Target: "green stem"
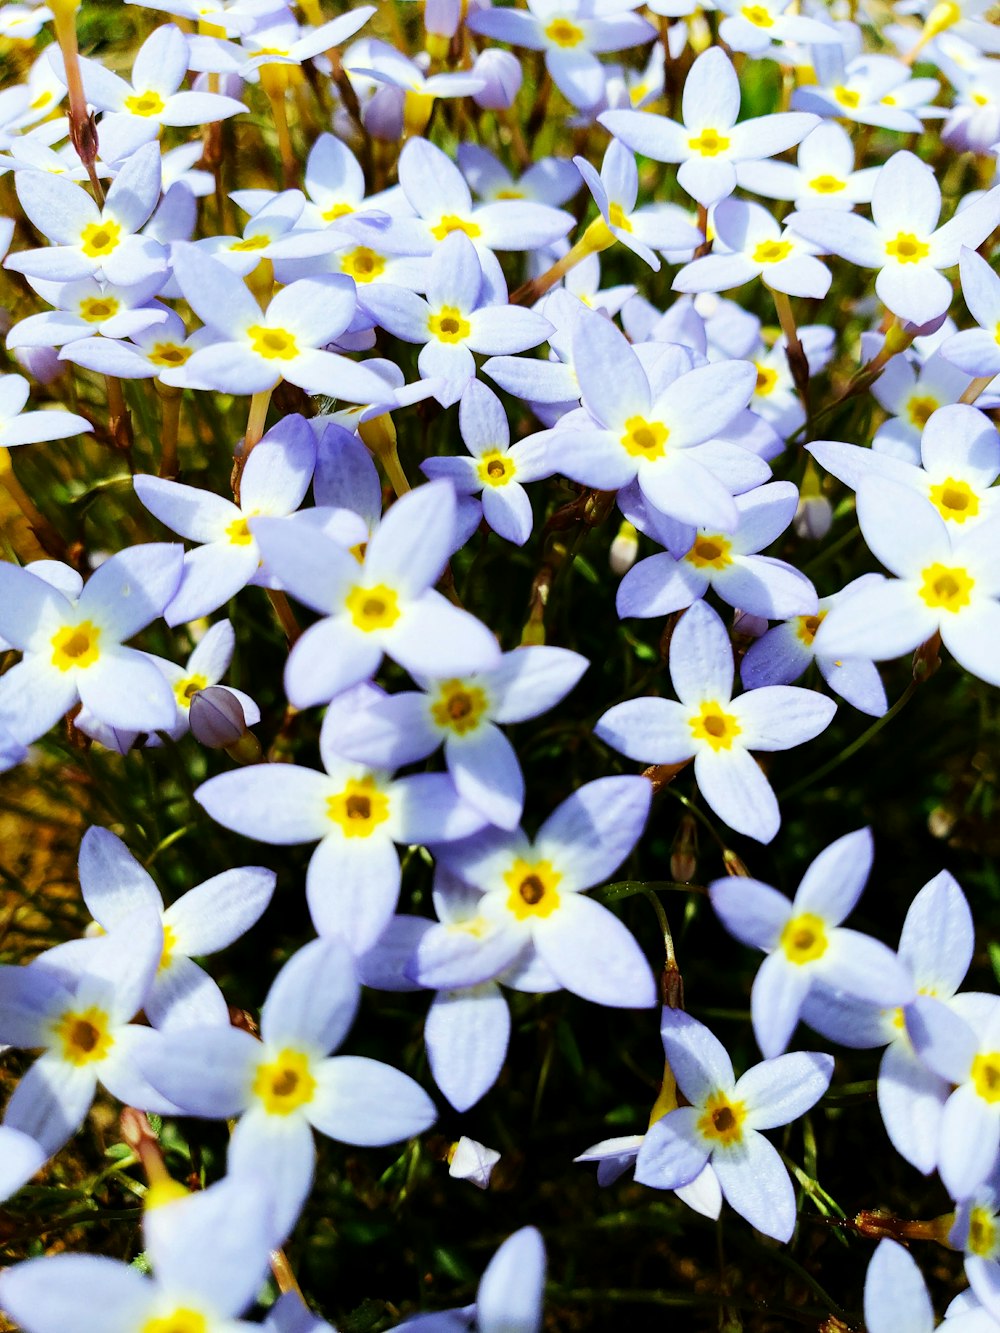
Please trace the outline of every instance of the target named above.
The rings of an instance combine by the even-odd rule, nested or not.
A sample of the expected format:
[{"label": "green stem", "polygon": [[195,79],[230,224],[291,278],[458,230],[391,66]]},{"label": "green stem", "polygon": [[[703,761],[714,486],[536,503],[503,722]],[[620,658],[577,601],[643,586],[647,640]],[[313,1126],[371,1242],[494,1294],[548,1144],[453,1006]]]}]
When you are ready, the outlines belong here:
[{"label": "green stem", "polygon": [[821,780],[860,750],[884,728],[905,706],[916,691],[918,682],[912,680],[904,692],[892,707],[854,741],[820,768],[778,794],[779,803],[798,794],[816,782]]}]

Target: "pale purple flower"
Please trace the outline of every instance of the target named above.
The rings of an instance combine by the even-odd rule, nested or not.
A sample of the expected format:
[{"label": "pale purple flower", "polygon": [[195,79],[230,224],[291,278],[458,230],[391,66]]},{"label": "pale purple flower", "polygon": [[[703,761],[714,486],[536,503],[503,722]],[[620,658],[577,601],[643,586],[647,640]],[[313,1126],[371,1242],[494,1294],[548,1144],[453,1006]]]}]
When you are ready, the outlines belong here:
[{"label": "pale purple flower", "polygon": [[712,252],[685,265],[674,279],[673,289],[682,292],[722,291],[737,287],[758,276],[770,288],[790,295],[819,298],[826,294],[831,280],[830,272],[816,256],[817,249],[788,229],[781,226],[767,209],[755,203],[728,198],[720,201],[714,209],[715,246]]},{"label": "pale purple flower", "polygon": [[739,81],[733,66],[721,48],[713,47],[701,54],[692,65],[684,85],[682,108],[683,125],[648,112],[629,110],[603,112],[599,117],[600,123],[632,150],[657,161],[680,163],[676,178],[683,189],[705,207],[730,195],[736,185],[736,163],[770,157],[799,143],[817,123],[815,116],[798,113],[778,113],[737,123],[741,97]]},{"label": "pale purple flower", "polygon": [[880,660],[900,656],[930,639],[936,631],[956,660],[972,674],[991,683],[1000,683],[1000,670],[994,653],[1000,634],[1000,523],[990,520],[954,535],[936,507],[911,487],[883,476],[861,478],[857,496],[857,514],[866,543],[896,578],[860,589],[830,612],[816,633],[815,648],[819,654]]},{"label": "pale purple flower", "polygon": [[652,972],[630,931],[607,909],[585,895],[585,890],[605,880],[634,846],[646,820],[652,790],[644,778],[610,777],[585,784],[564,801],[543,824],[533,841],[521,831],[490,830],[436,849],[446,868],[482,894],[476,920],[456,929],[444,924],[432,927],[420,940],[412,972],[415,981],[437,988],[472,986],[499,976],[517,962],[529,962],[535,952],[561,986],[597,1003],[617,1007],[648,1007],[656,1001]]},{"label": "pale purple flower", "polygon": [[339,1141],[365,1146],[389,1144],[425,1131],[437,1115],[429,1097],[410,1077],[384,1063],[363,1057],[329,1055],[346,1038],[357,1010],[360,990],[350,953],[342,940],[318,939],[297,950],[278,973],[260,1012],[260,1042],[243,1030],[228,1026],[189,1028],[165,1035],[144,1061],[146,1076],[188,1115],[212,1119],[239,1119],[230,1138],[227,1160],[228,1175],[244,1181],[250,1179],[263,1184],[273,1206],[275,1231],[283,1238],[292,1229],[312,1184],[315,1160],[314,1129]]},{"label": "pale purple flower", "polygon": [[159,200],[161,183],[160,152],[157,142],[140,146],[124,164],[112,184],[101,210],[84,188],[60,176],[41,171],[18,171],[16,186],[21,207],[34,226],[53,243],[40,249],[20,251],[7,257],[5,267],[32,277],[57,281],[69,281],[95,276],[123,286],[144,282],[155,274],[166,274],[167,253],[157,241],[138,234]]},{"label": "pale purple flower", "polygon": [[712,905],[728,930],[746,944],[768,954],[757,973],[751,995],[751,1015],[758,1046],[767,1057],[785,1051],[809,991],[816,982],[885,1007],[910,1003],[916,990],[907,969],[884,944],[840,925],[858,901],[871,867],[873,848],[870,830],[864,829],[837,839],[814,859],[791,901],[766,884],[747,878],[716,880],[709,887]]},{"label": "pale purple flower", "polygon": [[737,1080],[727,1051],[708,1029],[684,1011],[664,1008],[660,1025],[667,1061],[688,1104],[667,1113],[650,1127],[640,1148],[636,1165],[636,1180],[653,1188],[672,1189],[692,1183],[710,1161],[726,1202],[758,1230],[783,1242],[790,1240],[796,1221],[795,1193],[779,1154],[760,1131],[783,1126],[807,1112],[827,1090],[833,1070],[832,1056],[801,1051],[761,1062]]},{"label": "pale purple flower", "polygon": [[551,709],[575,685],[589,664],[579,654],[558,647],[528,646],[503,655],[497,666],[470,675],[418,681],[423,690],[386,694],[373,690],[360,701],[353,692],[330,705],[338,717],[329,730],[332,747],[345,757],[381,769],[395,769],[429,756],[443,744],[446,765],[459,793],[494,826],[515,829],[524,811],[524,782],[514,748],[500,727],[528,720]]},{"label": "pale purple flower", "polygon": [[182,550],[179,545],[153,543],[125,549],[103,563],[76,596],[68,595],[28,571],[5,563],[0,565],[0,634],[24,656],[0,681],[0,715],[15,738],[28,743],[44,733],[79,701],[108,725],[140,731],[172,728],[177,714],[172,690],[154,664],[143,654],[122,644],[163,613],[180,580]]},{"label": "pale purple flower", "polygon": [[376,672],[385,652],[410,672],[428,675],[459,675],[493,666],[501,654],[492,633],[472,615],[449,604],[433,587],[452,550],[456,503],[453,490],[446,481],[428,483],[395,502],[367,545],[362,562],[311,525],[269,519],[251,520],[253,531],[271,571],[291,594],[322,616],[296,642],[285,669],[285,691],[297,708],[325,702]]},{"label": "pale purple flower", "polygon": [[428,268],[426,300],[412,291],[386,283],[373,286],[365,295],[365,305],[377,322],[396,337],[422,345],[417,364],[422,378],[436,380],[435,396],[444,407],[453,404],[476,374],[474,354],[519,353],[544,341],[552,331],[552,325],[539,313],[506,303],[506,290],[499,294],[487,284],[476,248],[462,229],[447,235],[436,247]]},{"label": "pale purple flower", "polygon": [[876,269],[875,292],[890,311],[901,319],[923,326],[945,313],[952,299],[952,286],[939,270],[957,265],[962,246],[978,246],[1000,221],[1000,187],[985,193],[960,210],[943,226],[937,227],[942,195],[932,169],[909,152],[896,152],[880,170],[872,194],[872,222],[852,213],[814,209],[792,214],[787,220],[789,227],[825,252],[836,254],[863,268]]},{"label": "pale purple flower", "polygon": [[768,618],[815,615],[818,607],[815,591],[808,579],[786,562],[755,554],[775,541],[792,521],[798,500],[798,490],[791,482],[772,482],[735,498],[739,521],[731,534],[701,528],[692,537],[689,549],[679,560],[665,552],[643,559],[627,573],[618,588],[615,604],[620,618],[662,616],[690,605],[712,588],[722,600],[750,614]]},{"label": "pale purple flower", "polygon": [[468,836],[484,825],[486,818],[460,798],[451,778],[442,773],[424,773],[393,779],[389,772],[346,760],[336,753],[333,743],[336,715],[330,715],[321,732],[321,754],[325,772],[291,764],[259,764],[224,773],[199,786],[195,797],[216,822],[244,835],[279,846],[318,842],[306,875],[306,895],[315,928],[320,935],[343,935],[358,954],[372,946],[394,913],[400,889],[400,864],[394,844],[437,843]]},{"label": "pale purple flower", "polygon": [[259,1182],[246,1178],[221,1180],[207,1189],[147,1210],[143,1219],[145,1250],[153,1270],[151,1277],[137,1267],[106,1256],[66,1252],[33,1259],[8,1267],[0,1277],[0,1301],[26,1333],[58,1333],[71,1327],[82,1333],[134,1333],[134,1329],[191,1328],[233,1333],[260,1327],[235,1318],[255,1301],[266,1281],[271,1247],[276,1243],[269,1202]]},{"label": "pale purple flower", "polygon": [[701,600],[687,610],[671,637],[669,660],[671,680],[680,702],[650,697],[635,699],[611,707],[599,720],[593,731],[602,741],[631,758],[647,764],[681,764],[693,757],[695,778],[705,802],[734,829],[767,844],[781,826],[776,796],[750,752],[785,750],[813,738],[830,723],[837,705],[812,691],[790,686],[767,686],[732,699],[734,663],[729,637],[720,617]]}]

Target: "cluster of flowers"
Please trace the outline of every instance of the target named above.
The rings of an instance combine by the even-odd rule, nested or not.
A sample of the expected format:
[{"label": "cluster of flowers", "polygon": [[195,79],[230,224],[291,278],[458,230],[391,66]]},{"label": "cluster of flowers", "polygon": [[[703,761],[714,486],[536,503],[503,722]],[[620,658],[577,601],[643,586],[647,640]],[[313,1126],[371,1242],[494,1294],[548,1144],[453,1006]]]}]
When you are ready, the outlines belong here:
[{"label": "cluster of flowers", "polygon": [[[461,1113],[492,1089],[505,1062],[511,1023],[502,987],[534,993],[565,989],[604,1007],[654,1008],[655,972],[624,922],[590,896],[637,847],[656,790],[691,764],[698,797],[730,829],[764,845],[779,833],[780,805],[755,756],[807,744],[830,726],[840,700],[877,720],[889,707],[875,663],[943,646],[972,677],[1000,686],[1000,439],[987,410],[1000,404],[1000,280],[978,250],[1000,223],[998,41],[975,0],[895,5],[924,19],[884,30],[896,54],[863,52],[861,28],[817,4],[647,1],[653,24],[632,0],[531,0],[527,10],[426,0],[421,58],[365,35],[374,8],[304,22],[277,0],[139,0],[178,19],[153,26],[125,78],[77,52],[75,0],[3,8],[0,35],[34,54],[24,81],[0,92],[0,170],[12,178],[19,212],[0,221],[5,267],[47,306],[9,324],[5,348],[52,398],[74,367],[106,377],[112,445],[130,444],[122,382],[151,380],[162,410],[158,474],[133,476],[136,501],[182,541],[128,545],[81,569],[56,558],[0,564],[0,650],[12,654],[0,679],[0,768],[32,763],[30,748],[68,714],[76,731],[118,754],[194,737],[237,760],[194,793],[219,826],[273,845],[315,844],[304,887],[315,935],[287,959],[262,1004],[259,1038],[232,1025],[223,993],[193,959],[225,949],[259,921],[276,883],[270,870],[242,866],[192,888],[166,908],[149,874],[108,828],[89,828],[80,851],[80,890],[100,932],[0,970],[0,1042],[44,1052],[21,1080],[0,1125],[0,1188],[10,1196],[81,1127],[99,1083],[127,1108],[232,1122],[226,1177],[191,1198],[160,1180],[145,1224],[152,1279],[107,1259],[65,1255],[17,1266],[0,1278],[0,1303],[27,1329],[198,1333],[238,1327],[313,1187],[315,1131],[355,1146],[392,1144],[430,1128],[435,1103],[411,1077],[372,1058],[331,1054],[351,1030],[362,988],[433,992],[424,1030],[429,1068],[442,1095]],[[888,1138],[907,1163],[940,1179],[955,1204],[938,1238],[964,1253],[970,1289],[947,1314],[957,1330],[1000,1328],[1000,999],[959,990],[973,955],[973,920],[960,886],[943,870],[913,898],[897,951],[841,924],[859,899],[874,855],[868,830],[842,836],[814,859],[793,898],[742,874],[708,886],[725,930],[765,956],[751,991],[753,1032],[765,1060],[738,1078],[719,1039],[679,1007],[663,1008],[664,1082],[647,1131],[584,1150],[606,1183],[625,1171],[714,1218],[726,1202],[766,1236],[790,1240],[798,1210],[786,1164],[763,1132],[797,1120],[827,1093],[833,1056],[786,1050],[800,1018],[827,1042],[884,1049],[877,1094]],[[521,761],[503,727],[542,716],[571,693],[590,664],[581,654],[545,643],[542,593],[521,645],[509,649],[454,597],[449,563],[478,529],[521,547],[536,533],[535,484],[556,476],[571,482],[603,519],[619,507],[617,616],[669,621],[669,697],[628,697],[603,710],[591,730],[608,750],[653,769],[584,783],[527,835]],[[265,589],[289,643],[283,690],[292,710],[324,709],[317,767],[255,760],[256,700],[224,683],[235,649],[230,620],[200,624],[250,585]],[[875,272],[873,325],[840,403],[870,390],[887,417],[870,445],[818,439],[814,378],[841,352],[834,327],[797,324],[791,298],[825,298],[838,264]],[[539,53],[585,144],[601,143],[603,159],[543,157],[517,175],[479,143],[460,143],[455,160],[431,139],[435,104],[492,117],[516,146],[523,61],[494,42]],[[474,1308],[415,1320],[410,1328],[538,1329],[545,1249],[530,1226],[505,1242],[486,1271]],[[186,392],[250,398],[229,497],[177,481],[180,407]],[[789,562],[763,554],[789,530],[820,540],[833,520],[819,468],[849,489],[863,540],[884,569],[823,593]],[[915,134],[939,118],[947,144],[972,154],[987,188],[968,192],[941,226],[942,193],[931,169],[905,149],[858,169],[847,124]],[[221,190],[211,172],[226,121],[268,107],[286,188]],[[887,1241],[872,1260],[865,1301],[870,1330],[932,1328],[933,1310],[909,1256]],[[27,411],[29,380],[0,375],[0,446],[29,446],[93,431],[94,419],[57,408]],[[422,459],[426,480],[412,489],[398,461],[394,419],[430,403],[456,410],[463,450]],[[620,244],[651,272],[672,265],[674,299],[662,310],[632,285],[602,287],[601,254]],[[789,109],[741,121],[737,60],[782,66]],[[433,855],[435,919],[400,911],[402,846]],[[299,164],[287,110],[311,86],[332,115]],[[127,645],[160,618],[196,645],[184,664]],[[718,293],[760,281],[782,334]],[[291,1292],[267,1316],[276,1333],[320,1327]],[[320,415],[272,410],[282,384],[325,400]],[[956,271],[974,327],[959,333],[948,317]],[[801,487],[771,471],[806,439]],[[667,177],[692,203],[637,202]],[[415,379],[373,349],[418,348]],[[391,693],[377,682],[387,657],[414,685]],[[526,282],[510,294],[507,254],[528,252]],[[598,213],[571,245],[574,197]],[[682,81],[678,119],[654,110]],[[538,423],[512,443],[511,413]],[[795,686],[814,661],[823,685]],[[385,510],[378,462],[397,496]],[[248,220],[224,235],[234,203]],[[913,77],[919,59],[942,77]]]}]

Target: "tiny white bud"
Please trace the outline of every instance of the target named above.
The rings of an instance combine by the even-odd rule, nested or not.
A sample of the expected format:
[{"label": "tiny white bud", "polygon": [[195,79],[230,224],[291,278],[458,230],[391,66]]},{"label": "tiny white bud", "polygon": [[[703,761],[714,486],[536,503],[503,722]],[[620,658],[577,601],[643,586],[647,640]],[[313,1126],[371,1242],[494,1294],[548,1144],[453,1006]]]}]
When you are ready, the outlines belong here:
[{"label": "tiny white bud", "polygon": [[463,1135],[454,1145],[449,1155],[449,1175],[455,1178],[467,1180],[478,1188],[484,1190],[488,1188],[493,1168],[500,1159],[501,1153]]},{"label": "tiny white bud", "polygon": [[631,523],[624,521],[612,542],[609,552],[609,565],[612,572],[617,575],[621,576],[628,572],[634,563],[638,552],[638,532]]},{"label": "tiny white bud", "polygon": [[833,515],[830,503],[822,494],[801,497],[792,524],[797,535],[807,540],[820,540],[825,537],[831,527]]}]

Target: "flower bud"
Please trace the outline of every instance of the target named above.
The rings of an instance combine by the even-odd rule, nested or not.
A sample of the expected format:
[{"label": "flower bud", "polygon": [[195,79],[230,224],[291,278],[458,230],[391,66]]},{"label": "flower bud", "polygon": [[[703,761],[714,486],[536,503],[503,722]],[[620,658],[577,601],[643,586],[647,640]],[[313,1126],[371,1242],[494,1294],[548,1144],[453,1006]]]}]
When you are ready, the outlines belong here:
[{"label": "flower bud", "polygon": [[60,359],[55,348],[38,346],[17,348],[13,352],[14,357],[23,370],[42,385],[50,385],[68,370],[69,363]]},{"label": "flower bud", "polygon": [[794,530],[799,537],[808,540],[820,540],[826,536],[832,524],[833,514],[831,504],[825,496],[817,495],[803,495],[799,501],[793,523]]},{"label": "flower bud", "polygon": [[223,686],[210,686],[196,692],[191,698],[189,716],[191,733],[199,742],[209,748],[225,750],[234,761],[243,764],[255,762],[261,755],[260,743],[247,727],[242,707],[237,697]]},{"label": "flower bud", "polygon": [[473,66],[471,73],[486,80],[485,86],[471,95],[479,107],[488,110],[507,110],[512,106],[520,88],[523,76],[520,61],[510,52],[490,48],[480,53]]},{"label": "flower bud", "polygon": [[458,1141],[453,1144],[448,1154],[449,1168],[449,1175],[454,1178],[467,1180],[479,1189],[486,1190],[489,1186],[491,1174],[501,1155],[499,1152],[463,1135]]},{"label": "flower bud", "polygon": [[450,40],[458,30],[462,13],[462,0],[426,0],[424,11],[424,24],[426,33]]},{"label": "flower bud", "polygon": [[670,856],[670,872],[672,880],[682,883],[691,883],[694,879],[697,867],[697,825],[692,815],[685,813],[681,818],[674,839]]},{"label": "flower bud", "polygon": [[638,552],[638,533],[634,526],[625,520],[621,525],[611,544],[609,552],[609,565],[612,572],[616,575],[621,576],[628,572],[634,563]]},{"label": "flower bud", "polygon": [[403,136],[405,91],[395,86],[383,85],[376,89],[363,111],[363,121],[365,129],[372,138],[384,142],[397,143]]}]

